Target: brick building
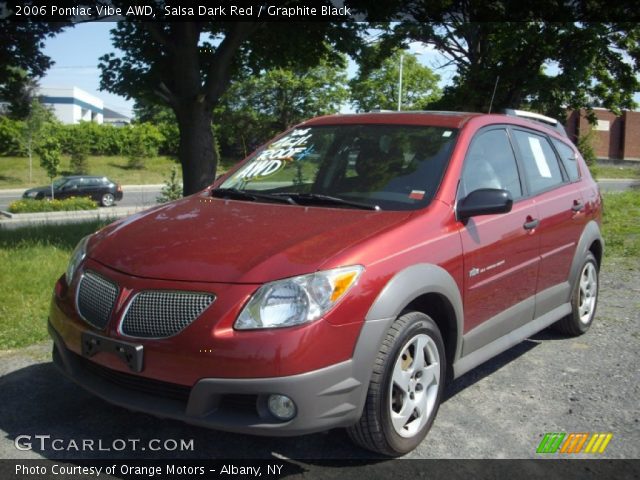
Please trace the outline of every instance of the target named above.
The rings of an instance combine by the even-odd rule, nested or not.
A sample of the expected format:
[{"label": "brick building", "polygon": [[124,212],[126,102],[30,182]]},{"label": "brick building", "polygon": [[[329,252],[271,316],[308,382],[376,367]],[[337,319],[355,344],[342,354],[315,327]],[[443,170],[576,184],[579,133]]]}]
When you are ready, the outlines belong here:
[{"label": "brick building", "polygon": [[595,131],[595,136],[593,146],[599,159],[640,161],[640,111],[624,111],[620,117],[605,109],[599,108],[593,108],[598,120],[597,125],[591,126],[588,121],[584,110],[570,112],[567,117],[566,128],[568,134],[574,141],[582,134],[587,133],[592,127]]}]

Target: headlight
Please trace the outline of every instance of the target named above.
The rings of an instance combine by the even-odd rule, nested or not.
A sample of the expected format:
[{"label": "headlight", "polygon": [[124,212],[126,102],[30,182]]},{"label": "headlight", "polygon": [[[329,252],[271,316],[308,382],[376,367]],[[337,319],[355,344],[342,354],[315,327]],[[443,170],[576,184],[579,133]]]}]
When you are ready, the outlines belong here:
[{"label": "headlight", "polygon": [[75,248],[71,256],[66,272],[66,279],[67,285],[70,285],[73,279],[75,273],[77,269],[80,264],[84,259],[86,255],[86,247],[88,240],[90,236],[86,236],[81,239]]},{"label": "headlight", "polygon": [[288,327],[305,323],[318,319],[329,311],[349,290],[357,281],[363,270],[363,266],[350,266],[315,273],[272,282],[265,284],[255,293],[239,315],[234,325],[236,329],[244,330],[251,329]]}]

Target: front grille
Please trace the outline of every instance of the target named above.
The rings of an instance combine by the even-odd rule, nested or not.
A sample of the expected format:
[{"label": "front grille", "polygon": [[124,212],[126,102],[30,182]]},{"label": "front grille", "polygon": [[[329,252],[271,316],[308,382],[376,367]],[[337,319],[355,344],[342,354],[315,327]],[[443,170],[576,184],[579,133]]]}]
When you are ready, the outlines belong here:
[{"label": "front grille", "polygon": [[88,323],[100,329],[104,329],[109,319],[117,298],[118,292],[118,288],[116,284],[97,274],[88,271],[83,274],[79,284],[77,296],[77,306],[80,316]]},{"label": "front grille", "polygon": [[191,388],[187,386],[165,382],[125,373],[107,368],[78,355],[74,353],[71,353],[86,372],[90,373],[103,379],[115,385],[131,390],[157,397],[166,398],[180,401],[186,404],[189,398]]},{"label": "front grille", "polygon": [[143,291],[135,296],[126,312],[122,321],[121,330],[123,334],[134,337],[147,338],[161,338],[173,336],[191,324],[213,301],[215,297],[211,294],[203,293],[167,291]]}]

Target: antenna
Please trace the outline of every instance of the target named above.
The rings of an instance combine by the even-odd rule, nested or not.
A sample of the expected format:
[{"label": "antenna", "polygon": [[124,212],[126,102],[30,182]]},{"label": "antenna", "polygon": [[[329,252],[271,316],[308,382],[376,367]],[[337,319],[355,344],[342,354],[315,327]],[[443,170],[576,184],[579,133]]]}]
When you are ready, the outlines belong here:
[{"label": "antenna", "polygon": [[499,75],[498,75],[495,82],[493,92],[491,99],[489,108],[488,113],[491,113],[492,107],[493,102],[497,88],[497,87],[499,80]]}]

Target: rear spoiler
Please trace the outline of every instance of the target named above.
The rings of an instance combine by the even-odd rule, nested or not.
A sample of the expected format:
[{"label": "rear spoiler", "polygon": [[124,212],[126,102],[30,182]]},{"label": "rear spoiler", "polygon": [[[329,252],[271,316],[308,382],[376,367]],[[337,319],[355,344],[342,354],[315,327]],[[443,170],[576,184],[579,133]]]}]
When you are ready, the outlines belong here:
[{"label": "rear spoiler", "polygon": [[568,136],[564,127],[559,121],[553,118],[549,117],[536,113],[522,110],[510,109],[505,109],[503,113],[506,115],[522,118],[540,123],[541,123],[552,128],[562,135],[568,138]]}]

